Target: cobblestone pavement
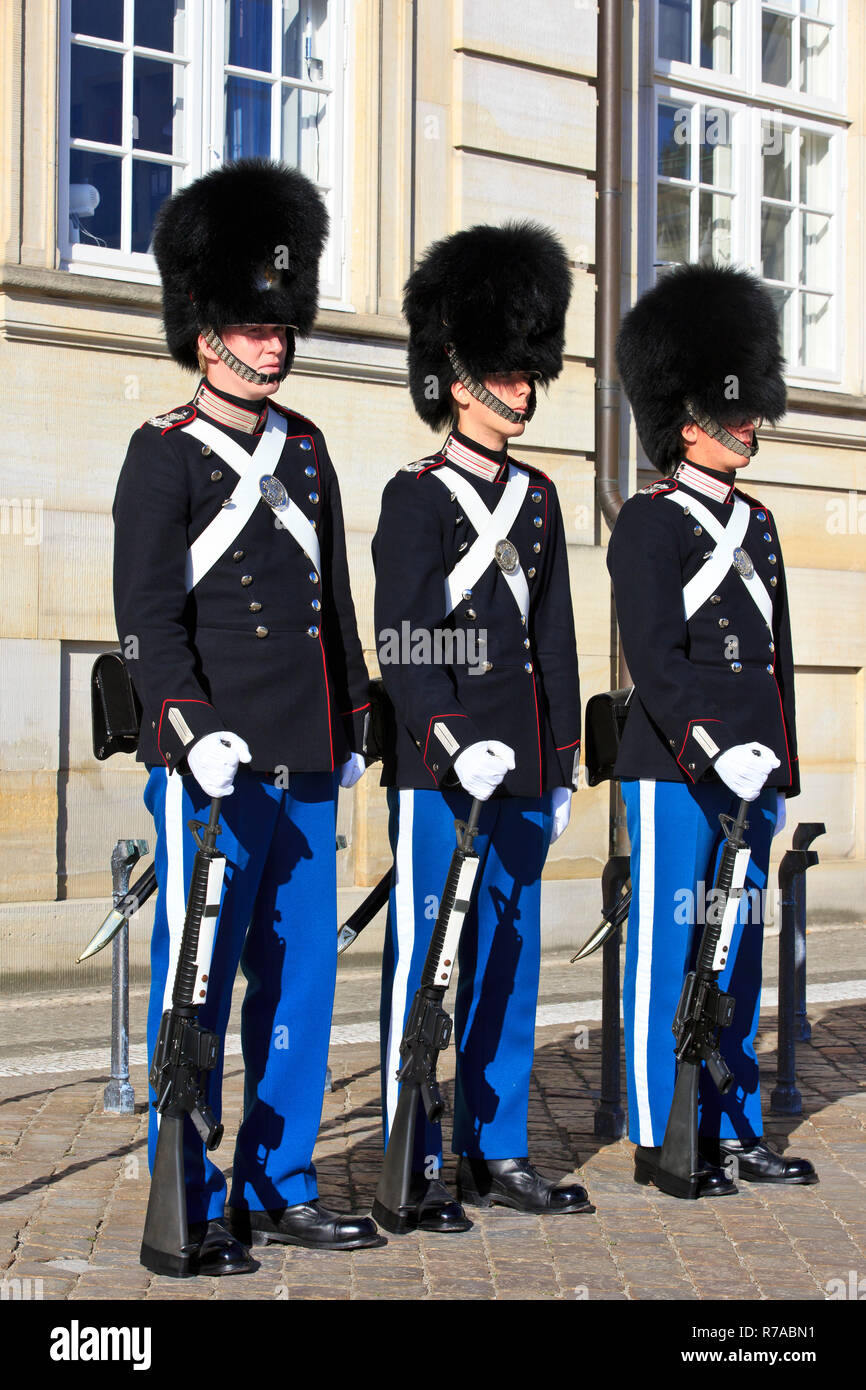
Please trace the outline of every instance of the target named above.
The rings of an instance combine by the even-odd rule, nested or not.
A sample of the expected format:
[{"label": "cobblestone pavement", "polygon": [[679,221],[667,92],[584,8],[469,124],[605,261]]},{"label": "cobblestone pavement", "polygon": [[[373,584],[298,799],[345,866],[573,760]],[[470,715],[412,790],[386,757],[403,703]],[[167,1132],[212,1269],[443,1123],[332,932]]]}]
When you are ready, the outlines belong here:
[{"label": "cobblestone pavement", "polygon": [[[530,1115],[531,1156],[547,1175],[579,1174],[597,1207],[594,1213],[542,1219],[496,1208],[473,1214],[472,1231],[457,1236],[405,1235],[376,1250],[331,1255],[278,1246],[257,1249],[258,1271],[239,1278],[177,1281],[151,1275],[137,1263],[148,1190],[144,1066],[131,1069],[138,1104],[132,1117],[103,1115],[101,1071],[2,1077],[0,1096],[0,1292],[6,1299],[163,1301],[416,1300],[654,1301],[659,1300],[824,1300],[866,1297],[866,1003],[854,1002],[810,1007],[813,1041],[798,1048],[798,1079],[803,1095],[802,1117],[768,1120],[767,1133],[782,1149],[812,1158],[822,1177],[818,1186],[782,1188],[743,1184],[737,1196],[691,1204],[633,1184],[630,1143],[599,1140],[592,1131],[599,1086],[600,1027],[557,1024],[539,1028]],[[369,1210],[381,1159],[376,1045],[364,1042],[332,1047],[333,1089],[326,1095],[316,1160],[323,1200],[336,1208]],[[240,1058],[227,1059],[225,1090],[226,1135],[220,1153],[228,1167],[242,1094]],[[767,1114],[775,1067],[775,1016],[768,1012],[760,1039]],[[440,1073],[450,1098],[454,1054],[444,1053]],[[745,1309],[728,1315],[742,1324]]]}]

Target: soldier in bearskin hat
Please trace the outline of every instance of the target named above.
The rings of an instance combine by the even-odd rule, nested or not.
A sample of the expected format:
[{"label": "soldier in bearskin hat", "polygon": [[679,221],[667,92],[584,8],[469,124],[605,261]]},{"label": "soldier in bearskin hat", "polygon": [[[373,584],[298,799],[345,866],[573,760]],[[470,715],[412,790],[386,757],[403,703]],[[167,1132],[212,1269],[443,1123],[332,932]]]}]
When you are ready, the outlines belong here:
[{"label": "soldier in bearskin hat", "polygon": [[[538,468],[511,460],[508,444],[523,434],[536,406],[536,390],[560,375],[571,277],[562,243],[544,227],[525,223],[466,229],[432,246],[407,282],[403,309],[409,325],[409,386],[420,418],[447,437],[435,453],[402,469],[386,486],[373,551],[376,574],[375,621],[381,673],[395,712],[396,739],[383,760],[395,870],[387,923],[381,1010],[382,1080],[385,1142],[396,1110],[400,1041],[419,980],[454,842],[454,818],[466,820],[472,797],[484,800],[477,840],[480,867],[459,947],[459,982],[455,1007],[456,1077],[452,1151],[459,1156],[456,1197],[471,1205],[498,1203],[527,1212],[560,1213],[590,1210],[585,1190],[574,1182],[554,1187],[528,1159],[527,1113],[540,959],[540,877],[550,843],[565,829],[577,780],[580,727],[578,672],[565,537],[555,486]],[[421,1118],[416,1128],[409,1226],[442,1233],[465,1231],[472,1223],[442,1180],[441,1131]]]},{"label": "soldier in bearskin hat", "polygon": [[[317,189],[296,170],[253,159],[222,167],[172,196],[160,210],[153,245],[163,284],[165,332],[171,353],[183,368],[202,373],[191,402],[147,421],[131,439],[115,499],[115,599],[118,630],[143,711],[138,756],[150,770],[144,798],[158,829],[155,862],[159,886],[153,941],[148,1036],[150,1056],[171,991],[195,847],[187,822],[206,818],[209,798],[222,797],[220,849],[227,857],[226,881],[202,1024],[224,1036],[238,963],[247,979],[241,1029],[246,1079],[244,1114],[234,1155],[228,1213],[225,1180],[188,1122],[185,1160],[188,1220],[197,1247],[192,1270],[203,1275],[235,1274],[254,1268],[247,1247],[270,1240],[324,1249],[349,1249],[381,1242],[370,1218],[338,1215],[319,1205],[312,1155],[321,1113],[336,969],[335,817],[338,785],[349,786],[363,773],[368,681],[351,597],[338,483],[323,436],[309,419],[272,401],[293,360],[295,335],[310,332],[317,306],[319,260],[327,230],[327,214]],[[218,1112],[222,1067],[208,1074],[210,1104]],[[153,1162],[157,1117],[151,1109],[150,1154]]]},{"label": "soldier in bearskin hat", "polygon": [[786,398],[775,308],[767,290],[747,271],[715,265],[686,265],[672,271],[638,301],[623,322],[617,345],[618,366],[643,448],[663,477],[625,501],[607,550],[624,652],[635,685],[616,766],[627,808],[632,882],[624,992],[630,1136],[636,1145],[635,1181],[661,1181],[659,1158],[676,1080],[671,1028],[686,972],[701,935],[702,915],[722,838],[718,815],[735,811],[740,797],[749,800],[750,873],[720,988],[737,999],[733,1023],[722,1031],[720,1048],[735,1081],[725,1097],[710,1082],[701,1088],[699,1197],[735,1193],[730,1168],[743,1180],[792,1184],[818,1181],[810,1162],[775,1153],[764,1140],[755,1040],[760,1002],[763,909],[772,837],[784,826],[785,800],[799,791],[794,704],[794,672],[784,567],[777,527],[767,506],[737,488],[738,476],[758,450],[758,426],[783,416]]}]

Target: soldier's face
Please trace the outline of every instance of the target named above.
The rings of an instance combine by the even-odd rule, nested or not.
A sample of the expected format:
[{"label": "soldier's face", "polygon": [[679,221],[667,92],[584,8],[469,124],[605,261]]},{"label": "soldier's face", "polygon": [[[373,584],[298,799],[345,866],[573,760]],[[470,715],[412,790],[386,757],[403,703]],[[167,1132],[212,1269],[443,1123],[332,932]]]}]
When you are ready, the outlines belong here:
[{"label": "soldier's face", "polygon": [[[751,460],[749,456],[743,456],[728,448],[722,441],[714,439],[693,422],[689,422],[681,431],[685,447],[685,457],[692,462],[717,471],[733,473],[747,466]],[[751,446],[758,421],[748,420],[723,421],[725,429],[742,443]]]},{"label": "soldier's face", "polygon": [[[232,325],[221,334],[222,340],[228,349],[244,363],[254,370],[263,374],[281,373],[285,360],[287,348],[286,328],[282,325]],[[258,397],[272,394],[279,388],[279,382],[261,386],[244,383]]]}]

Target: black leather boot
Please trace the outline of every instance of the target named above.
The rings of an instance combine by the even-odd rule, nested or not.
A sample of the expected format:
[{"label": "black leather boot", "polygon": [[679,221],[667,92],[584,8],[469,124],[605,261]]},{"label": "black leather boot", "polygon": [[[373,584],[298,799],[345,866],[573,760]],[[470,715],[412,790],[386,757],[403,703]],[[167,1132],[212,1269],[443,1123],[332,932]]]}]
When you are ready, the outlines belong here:
[{"label": "black leather boot", "polygon": [[227,1208],[226,1216],[233,1234],[239,1239],[253,1246],[282,1243],[320,1250],[347,1250],[380,1246],[386,1243],[371,1217],[337,1214],[321,1206],[317,1199],[308,1203],[269,1211],[255,1211]]},{"label": "black leather boot", "polygon": [[469,1205],[488,1207],[498,1204],[520,1211],[539,1214],[591,1213],[595,1210],[589,1201],[586,1190],[575,1182],[558,1186],[541,1176],[526,1158],[495,1160],[471,1159],[464,1156],[459,1159],[457,1174],[457,1189],[459,1197]]},{"label": "black leather boot", "polygon": [[724,1164],[733,1159],[734,1173],[743,1181],[796,1185],[814,1184],[819,1181],[818,1175],[810,1161],[796,1157],[786,1158],[775,1152],[762,1137],[745,1144],[735,1140],[719,1140],[718,1145],[719,1161]]},{"label": "black leather boot", "polygon": [[736,1193],[737,1189],[723,1168],[712,1164],[704,1156],[699,1156],[698,1182],[687,1182],[683,1179],[668,1173],[660,1167],[662,1148],[637,1146],[634,1155],[634,1181],[641,1185],[653,1184],[669,1195],[682,1198],[714,1197]]}]

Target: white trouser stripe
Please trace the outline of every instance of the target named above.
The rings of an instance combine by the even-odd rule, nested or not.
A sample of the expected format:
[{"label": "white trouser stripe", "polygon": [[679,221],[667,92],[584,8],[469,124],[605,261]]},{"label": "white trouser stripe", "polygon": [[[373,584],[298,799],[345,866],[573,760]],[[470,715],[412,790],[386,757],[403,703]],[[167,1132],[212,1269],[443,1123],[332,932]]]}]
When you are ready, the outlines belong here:
[{"label": "white trouser stripe", "polygon": [[186,912],[186,903],[184,889],[184,853],[183,786],[180,774],[166,772],[165,821],[167,859],[166,912],[169,931],[169,956],[163,1002],[163,1012],[170,1007]]},{"label": "white trouser stripe", "polygon": [[413,846],[414,796],[413,790],[399,790],[398,834],[395,858],[395,948],[396,963],[392,982],[388,1038],[386,1050],[386,1116],[389,1136],[395,1115],[398,1093],[396,1074],[400,1064],[400,1046],[407,1001],[408,977],[412,959],[415,930],[414,913]]},{"label": "white trouser stripe", "polygon": [[638,1106],[638,1122],[639,1144],[654,1147],[648,1080],[648,1044],[652,962],[655,882],[655,781],[640,780],[640,844],[638,912],[638,958],[636,971],[633,1049],[636,1098]]}]

